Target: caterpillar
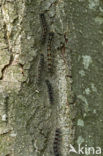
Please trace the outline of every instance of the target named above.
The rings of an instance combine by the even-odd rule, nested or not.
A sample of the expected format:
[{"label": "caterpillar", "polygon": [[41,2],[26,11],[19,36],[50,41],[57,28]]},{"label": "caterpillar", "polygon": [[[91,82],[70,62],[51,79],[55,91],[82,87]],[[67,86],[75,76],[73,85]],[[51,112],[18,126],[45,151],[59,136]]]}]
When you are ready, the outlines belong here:
[{"label": "caterpillar", "polygon": [[47,80],[45,81],[48,89],[49,99],[51,104],[52,104],[54,100],[53,97],[53,90],[52,86],[49,81],[50,80]]},{"label": "caterpillar", "polygon": [[52,43],[54,36],[54,32],[50,32],[48,36],[48,40],[47,51],[51,51]]},{"label": "caterpillar", "polygon": [[54,155],[56,156],[60,156],[60,146],[61,136],[61,132],[59,128],[57,130],[56,128],[55,135],[53,146]]},{"label": "caterpillar", "polygon": [[6,124],[8,124],[8,104],[9,96],[6,96],[5,99],[5,106],[4,110],[5,108],[6,120]]},{"label": "caterpillar", "polygon": [[50,32],[48,38],[47,50],[47,54],[48,68],[48,72],[52,73],[52,42],[54,37],[54,33],[52,32]]},{"label": "caterpillar", "polygon": [[41,81],[41,76],[42,70],[44,66],[44,55],[42,54],[41,53],[38,66],[38,70],[37,83],[39,85]]},{"label": "caterpillar", "polygon": [[41,44],[44,44],[46,41],[47,36],[47,32],[48,28],[47,30],[47,24],[46,19],[44,13],[41,13],[40,15],[40,19],[42,27],[42,35]]}]

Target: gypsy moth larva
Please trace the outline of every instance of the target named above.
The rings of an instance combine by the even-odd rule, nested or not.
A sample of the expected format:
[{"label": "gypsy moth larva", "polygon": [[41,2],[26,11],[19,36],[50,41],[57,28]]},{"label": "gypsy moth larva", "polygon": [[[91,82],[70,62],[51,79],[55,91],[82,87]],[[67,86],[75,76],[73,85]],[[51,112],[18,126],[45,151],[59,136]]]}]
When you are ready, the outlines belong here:
[{"label": "gypsy moth larva", "polygon": [[53,145],[54,155],[56,156],[60,156],[60,145],[61,137],[61,133],[60,129],[56,129],[55,134],[54,142]]},{"label": "gypsy moth larva", "polygon": [[54,100],[53,97],[53,89],[51,84],[48,79],[47,81],[46,79],[46,84],[48,89],[49,99],[51,104],[52,104]]},{"label": "gypsy moth larva", "polygon": [[45,44],[47,36],[47,24],[46,19],[44,13],[42,13],[40,14],[40,18],[42,29],[42,36],[41,43],[44,44]]},{"label": "gypsy moth larva", "polygon": [[41,75],[44,65],[44,55],[42,54],[41,53],[38,66],[38,70],[37,81],[38,86],[39,85],[41,81]]}]

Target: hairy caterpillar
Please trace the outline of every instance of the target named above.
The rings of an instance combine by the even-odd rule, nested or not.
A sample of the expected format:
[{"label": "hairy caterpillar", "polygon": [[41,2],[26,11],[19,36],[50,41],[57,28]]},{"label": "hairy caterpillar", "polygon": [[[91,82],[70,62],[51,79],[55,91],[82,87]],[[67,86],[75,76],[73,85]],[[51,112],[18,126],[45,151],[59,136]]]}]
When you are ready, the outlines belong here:
[{"label": "hairy caterpillar", "polygon": [[48,36],[48,40],[47,51],[51,51],[52,43],[54,36],[54,32],[50,32]]},{"label": "hairy caterpillar", "polygon": [[52,32],[50,32],[48,38],[47,51],[47,56],[48,66],[48,70],[51,74],[52,70],[52,42],[54,37],[54,33]]},{"label": "hairy caterpillar", "polygon": [[9,96],[6,96],[5,99],[5,106],[4,110],[5,108],[6,120],[6,124],[8,124],[8,104]]},{"label": "hairy caterpillar", "polygon": [[61,137],[61,133],[60,129],[56,129],[55,134],[55,136],[53,146],[54,155],[56,156],[60,156],[60,145]]},{"label": "hairy caterpillar", "polygon": [[40,15],[40,19],[42,27],[42,38],[41,42],[43,45],[46,41],[47,35],[47,24],[46,19],[44,13],[41,13]]},{"label": "hairy caterpillar", "polygon": [[54,100],[53,97],[53,89],[49,81],[50,80],[47,80],[45,81],[48,89],[49,99],[51,104],[52,104]]},{"label": "hairy caterpillar", "polygon": [[39,62],[38,66],[38,70],[37,83],[39,85],[41,80],[41,76],[42,70],[44,66],[44,55],[42,54],[41,53]]},{"label": "hairy caterpillar", "polygon": [[52,73],[52,57],[51,52],[48,52],[47,56],[48,66],[48,72],[51,73]]}]

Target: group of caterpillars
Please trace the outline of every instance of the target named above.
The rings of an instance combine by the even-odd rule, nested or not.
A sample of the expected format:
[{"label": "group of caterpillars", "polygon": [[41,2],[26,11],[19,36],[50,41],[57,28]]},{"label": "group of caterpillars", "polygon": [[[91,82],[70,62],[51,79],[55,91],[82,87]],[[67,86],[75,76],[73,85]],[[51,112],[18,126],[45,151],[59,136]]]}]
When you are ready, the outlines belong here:
[{"label": "group of caterpillars", "polygon": [[48,68],[48,72],[51,73],[52,71],[52,44],[54,36],[54,32],[50,31],[49,33],[48,30],[49,32],[48,27],[44,13],[42,13],[40,14],[40,18],[42,29],[42,36],[41,43],[43,46],[46,42],[46,40],[48,40],[47,43],[47,50],[46,48],[47,52],[47,56]]},{"label": "group of caterpillars", "polygon": [[[41,42],[42,46],[44,46],[46,42],[47,39],[47,46],[46,50],[47,52],[46,54],[47,58],[46,56],[47,60],[48,72],[50,75],[53,73],[52,56],[52,52],[53,54],[52,49],[52,44],[54,36],[54,32],[48,32],[48,28],[46,20],[45,15],[46,14],[42,13],[38,16],[40,16],[40,20],[42,29],[42,35],[41,39],[42,37]],[[44,55],[45,54],[41,53],[39,58],[38,69],[37,81],[37,85],[40,86],[41,82],[41,74],[43,70],[45,62],[44,59]],[[46,85],[48,90],[49,98],[51,105],[53,102],[53,89],[51,84],[49,80],[45,80]]]},{"label": "group of caterpillars", "polygon": [[[47,57],[48,71],[51,75],[53,72],[52,72],[53,70],[53,65],[52,60],[53,62],[52,58],[53,54],[52,49],[52,45],[54,37],[54,32],[47,32],[49,31],[48,28],[46,20],[45,15],[46,14],[42,13],[40,15],[40,20],[42,28],[42,33],[41,42],[42,46],[45,45],[45,44],[47,40],[47,49],[46,47],[47,54],[46,52]],[[61,134],[60,129],[56,129],[55,131],[55,135],[54,139],[53,146],[54,155],[56,156],[60,156],[60,150],[58,149],[60,149],[59,145],[60,147],[60,142]],[[38,67],[38,82],[37,80],[38,85],[40,85],[41,79],[41,73],[44,67],[44,56],[42,52],[40,55]],[[49,80],[47,78],[45,81],[47,87],[49,98],[50,104],[53,104],[54,103],[53,92],[53,88]]]}]

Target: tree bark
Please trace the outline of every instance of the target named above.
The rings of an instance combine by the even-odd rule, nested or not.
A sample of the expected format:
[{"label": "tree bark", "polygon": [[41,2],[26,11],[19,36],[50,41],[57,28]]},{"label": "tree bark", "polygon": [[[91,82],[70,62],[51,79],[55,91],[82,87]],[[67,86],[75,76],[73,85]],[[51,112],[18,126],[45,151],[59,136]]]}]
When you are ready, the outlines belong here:
[{"label": "tree bark", "polygon": [[[103,125],[103,108],[102,104],[103,100],[103,78],[102,80],[103,72],[102,53],[103,43],[102,39],[103,33],[103,0],[75,0],[77,1],[69,0],[52,0],[48,1],[38,0],[2,0],[0,3],[0,69],[0,146],[0,156],[51,156],[56,155],[55,151],[64,156],[74,155],[76,153],[69,153],[71,143],[77,150],[80,143],[84,148],[85,145],[96,148],[98,146],[102,148],[103,144],[103,135],[102,131]],[[45,19],[39,19],[42,13]],[[51,31],[54,36],[50,35]],[[59,134],[54,134],[58,131]],[[59,140],[56,143],[55,139]],[[87,154],[83,151],[85,156]],[[51,68],[49,72],[47,70]]]}]

